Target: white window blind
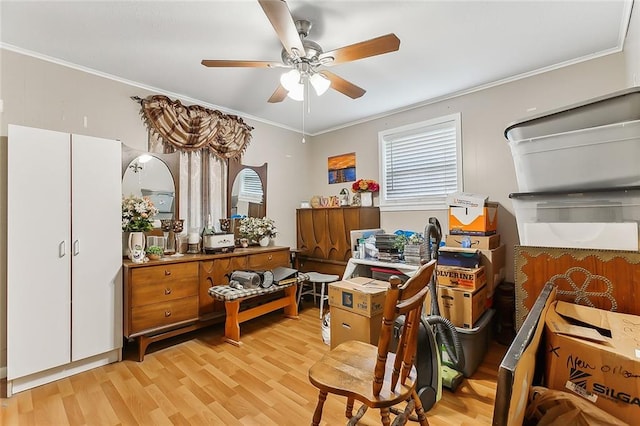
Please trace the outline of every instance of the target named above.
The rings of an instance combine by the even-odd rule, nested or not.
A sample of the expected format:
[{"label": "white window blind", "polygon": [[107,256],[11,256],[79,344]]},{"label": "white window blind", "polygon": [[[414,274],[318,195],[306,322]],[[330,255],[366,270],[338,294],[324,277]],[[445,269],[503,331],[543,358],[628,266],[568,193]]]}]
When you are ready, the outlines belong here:
[{"label": "white window blind", "polygon": [[381,206],[393,207],[422,206],[429,208],[445,207],[446,195],[462,189],[460,142],[460,114],[453,115],[385,131],[379,134],[381,177]]},{"label": "white window blind", "polygon": [[262,186],[260,178],[255,172],[251,173],[243,172],[241,176],[240,188],[238,196],[239,201],[244,201],[258,204],[262,203],[263,195],[262,190]]}]

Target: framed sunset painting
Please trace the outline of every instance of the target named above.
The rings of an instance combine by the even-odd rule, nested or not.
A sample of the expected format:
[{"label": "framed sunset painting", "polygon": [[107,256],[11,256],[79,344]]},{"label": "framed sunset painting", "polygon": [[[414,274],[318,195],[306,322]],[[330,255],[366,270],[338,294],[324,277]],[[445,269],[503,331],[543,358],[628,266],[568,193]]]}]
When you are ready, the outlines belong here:
[{"label": "framed sunset painting", "polygon": [[336,156],[328,157],[328,183],[331,184],[348,182],[352,182],[356,180],[356,158],[355,153],[349,153]]}]

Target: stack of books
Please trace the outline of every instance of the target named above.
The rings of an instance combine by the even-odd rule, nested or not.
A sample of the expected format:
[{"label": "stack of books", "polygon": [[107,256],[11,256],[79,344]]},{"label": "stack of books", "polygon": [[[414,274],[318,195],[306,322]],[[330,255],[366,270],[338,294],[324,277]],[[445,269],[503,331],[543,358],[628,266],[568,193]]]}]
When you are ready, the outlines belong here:
[{"label": "stack of books", "polygon": [[378,260],[386,262],[400,262],[400,254],[399,249],[394,247],[396,236],[395,234],[376,234],[376,247],[378,250]]}]

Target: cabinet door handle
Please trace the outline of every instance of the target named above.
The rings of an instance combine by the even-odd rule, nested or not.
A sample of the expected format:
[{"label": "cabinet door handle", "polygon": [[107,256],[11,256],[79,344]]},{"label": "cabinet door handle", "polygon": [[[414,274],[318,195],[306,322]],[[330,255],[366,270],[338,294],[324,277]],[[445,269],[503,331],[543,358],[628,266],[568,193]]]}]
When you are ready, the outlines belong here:
[{"label": "cabinet door handle", "polygon": [[66,254],[66,245],[64,240],[59,243],[59,257],[61,258],[65,256]]},{"label": "cabinet door handle", "polygon": [[165,311],[164,315],[166,316],[164,317],[170,317],[171,315],[171,311]]},{"label": "cabinet door handle", "polygon": [[165,276],[167,276],[171,275],[171,271],[167,270],[165,270]]},{"label": "cabinet door handle", "polygon": [[170,295],[172,291],[171,288],[166,288],[164,292],[165,294],[166,295]]},{"label": "cabinet door handle", "polygon": [[76,256],[79,254],[79,240],[75,240],[74,242],[73,251],[73,255]]}]

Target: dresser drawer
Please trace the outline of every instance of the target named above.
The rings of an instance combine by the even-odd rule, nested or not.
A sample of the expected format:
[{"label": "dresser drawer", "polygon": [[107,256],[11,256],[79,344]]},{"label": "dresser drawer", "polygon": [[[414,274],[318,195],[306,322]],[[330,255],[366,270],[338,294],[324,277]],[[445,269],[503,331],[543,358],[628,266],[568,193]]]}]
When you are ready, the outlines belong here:
[{"label": "dresser drawer", "polygon": [[138,268],[134,269],[131,274],[131,307],[137,307],[197,295],[198,291],[198,262],[188,262],[190,263],[175,264]]},{"label": "dresser drawer", "polygon": [[159,328],[191,320],[197,320],[198,316],[198,296],[193,296],[154,304],[137,307],[132,309],[131,334],[136,334],[145,331]]},{"label": "dresser drawer", "polygon": [[265,270],[272,269],[278,266],[283,266],[285,267],[289,266],[289,250],[283,250],[281,251],[268,252],[266,253],[252,254],[248,256],[248,269],[253,270]]}]

